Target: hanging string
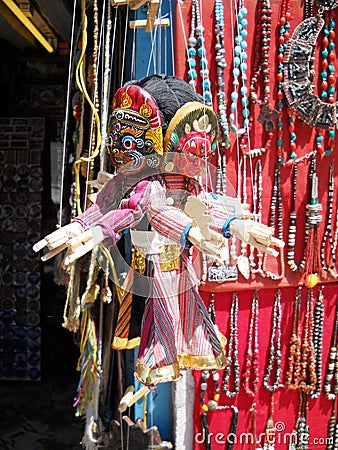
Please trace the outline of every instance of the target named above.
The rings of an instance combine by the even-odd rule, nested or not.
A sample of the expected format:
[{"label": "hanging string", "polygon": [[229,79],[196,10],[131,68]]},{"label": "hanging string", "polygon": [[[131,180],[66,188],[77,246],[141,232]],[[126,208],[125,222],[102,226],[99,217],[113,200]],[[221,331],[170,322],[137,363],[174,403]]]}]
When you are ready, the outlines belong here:
[{"label": "hanging string", "polygon": [[74,55],[74,42],[75,28],[76,10],[76,6],[77,0],[74,0],[73,5],[72,27],[71,32],[71,40],[68,70],[68,79],[66,101],[66,106],[64,126],[63,141],[63,148],[62,161],[61,176],[60,199],[59,220],[58,227],[62,227],[63,196],[64,192],[64,182],[65,172],[66,158],[67,138],[67,134],[69,118],[70,90],[71,92],[72,67]]},{"label": "hanging string", "polygon": [[165,54],[164,63],[164,73],[167,74],[168,74],[168,48],[167,35],[167,31],[165,27],[164,32],[164,50]]},{"label": "hanging string", "polygon": [[136,27],[134,27],[133,32],[133,38],[132,53],[131,72],[131,78],[132,80],[136,78],[135,62],[136,58]]},{"label": "hanging string", "polygon": [[124,70],[126,53],[127,35],[128,26],[129,18],[129,7],[127,7],[126,21],[125,24],[124,42],[123,51],[122,63],[121,70],[121,74],[120,87],[123,85],[124,81]]},{"label": "hanging string", "polygon": [[[110,65],[110,43],[112,23],[111,18],[111,5],[109,1],[107,3],[107,19],[106,32],[105,45],[104,52],[102,52],[103,65],[103,85],[101,103],[101,132],[102,138],[100,156],[100,171],[102,172],[106,169],[107,154],[106,150],[107,128],[108,119],[109,111],[109,86],[111,74]],[[104,3],[103,9],[105,12],[105,1]]]},{"label": "hanging string", "polygon": [[156,59],[155,57],[156,51],[155,51],[157,32],[157,28],[159,27],[155,27],[155,31],[151,30],[151,50],[149,56],[147,71],[146,75],[149,76],[150,72],[151,59],[152,61],[153,59],[154,73],[157,73]]},{"label": "hanging string", "polygon": [[[159,11],[159,27],[155,27],[160,29],[158,34],[159,35],[158,42],[158,63],[159,73],[162,73],[162,28],[161,24],[162,18],[162,0],[160,0],[160,3],[158,11]],[[167,56],[164,52],[164,59],[165,61]]]},{"label": "hanging string", "polygon": [[86,1],[82,0],[81,6],[82,10],[82,46],[80,58],[75,72],[76,78],[76,83],[78,88],[90,106],[93,113],[96,124],[96,144],[93,154],[90,153],[88,157],[80,157],[74,164],[76,192],[75,197],[78,213],[82,213],[80,201],[80,168],[82,163],[90,164],[96,157],[99,153],[101,145],[101,133],[100,120],[97,109],[90,97],[86,88],[84,77],[84,58],[87,47],[87,22],[88,24],[86,13]]},{"label": "hanging string", "polygon": [[[116,35],[117,25],[118,7],[115,7],[114,9],[115,13],[114,18],[113,35],[110,53],[111,56],[110,61],[111,61],[110,66],[110,74],[112,74],[113,70],[114,58],[113,58],[115,47]],[[111,90],[111,75],[109,79],[109,83],[108,92],[112,91]]]},{"label": "hanging string", "polygon": [[[93,95],[93,103],[97,111],[99,110],[98,93],[98,73],[100,56],[102,44],[103,28],[104,18],[104,14],[101,23],[100,34],[98,38],[98,5],[97,0],[94,0],[93,5],[93,13],[94,29],[93,33],[94,37],[93,52],[92,58],[93,60],[92,64],[94,84]],[[88,191],[90,187],[87,181],[92,177],[93,167],[93,159],[87,163],[86,178],[85,190],[84,199],[84,210],[88,209],[87,208]],[[93,134],[95,127],[100,126],[100,123],[95,123],[94,118],[93,109],[90,122],[90,128],[89,143],[90,147],[89,154],[89,159],[95,147],[95,142],[93,139]],[[105,8],[105,3],[102,7]],[[102,140],[101,138],[100,149]]]},{"label": "hanging string", "polygon": [[[185,29],[185,25],[183,20],[183,16],[181,8],[181,2],[179,1],[178,0],[177,4],[179,12],[181,27],[182,32],[183,32],[186,55],[189,60],[189,54],[188,41]],[[196,92],[196,89],[195,84],[193,85],[191,85],[194,91]],[[192,69],[192,67],[189,68]]]},{"label": "hanging string", "polygon": [[171,44],[172,62],[172,71],[174,77],[175,75],[175,65],[174,44],[173,27],[173,15],[172,2],[173,1],[169,0],[169,11],[170,23],[172,26],[170,26],[170,34]]}]

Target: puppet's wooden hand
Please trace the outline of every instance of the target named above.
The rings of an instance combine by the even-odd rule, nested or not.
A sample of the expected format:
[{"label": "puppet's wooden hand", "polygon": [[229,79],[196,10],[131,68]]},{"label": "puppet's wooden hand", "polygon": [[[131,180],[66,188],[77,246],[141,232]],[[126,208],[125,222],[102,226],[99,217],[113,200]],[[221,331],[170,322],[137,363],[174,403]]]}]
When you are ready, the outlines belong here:
[{"label": "puppet's wooden hand", "polygon": [[188,240],[197,248],[203,253],[208,255],[212,257],[216,263],[223,265],[226,256],[225,251],[226,253],[226,243],[225,239],[221,234],[213,232],[211,236],[211,240],[206,240],[198,226],[192,226],[189,231],[187,235]]},{"label": "puppet's wooden hand", "polygon": [[67,243],[73,238],[79,235],[84,231],[82,227],[78,222],[74,222],[58,229],[52,233],[48,235],[43,239],[38,242],[33,246],[33,249],[36,253],[46,247],[50,251],[41,258],[44,262],[45,261],[53,257],[59,253],[67,247]]},{"label": "puppet's wooden hand", "polygon": [[67,246],[68,250],[64,260],[63,265],[66,268],[76,260],[83,256],[95,248],[99,244],[105,239],[101,226],[97,226],[83,232],[79,235],[68,241]]},{"label": "puppet's wooden hand", "polygon": [[265,225],[254,221],[250,219],[235,219],[230,223],[229,229],[230,233],[243,241],[256,248],[260,251],[271,255],[277,258],[279,252],[275,249],[270,246],[275,246],[279,248],[283,248],[285,244],[282,240],[278,239],[273,236],[274,229]]}]

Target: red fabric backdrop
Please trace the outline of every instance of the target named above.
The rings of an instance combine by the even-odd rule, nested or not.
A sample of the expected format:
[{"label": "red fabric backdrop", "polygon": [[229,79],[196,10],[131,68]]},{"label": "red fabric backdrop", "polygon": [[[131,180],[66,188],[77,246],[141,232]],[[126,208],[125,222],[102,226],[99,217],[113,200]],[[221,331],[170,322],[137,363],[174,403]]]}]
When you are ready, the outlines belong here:
[{"label": "red fabric backdrop", "polygon": [[[278,281],[253,275],[246,281],[240,274],[238,281],[217,284],[208,282],[200,288],[207,305],[210,298],[210,292],[215,292],[216,317],[218,326],[225,335],[229,334],[228,320],[231,303],[232,291],[239,291],[239,359],[242,368],[247,339],[247,334],[253,290],[259,289],[259,324],[260,388],[257,396],[254,400],[257,406],[257,434],[264,432],[270,401],[270,395],[262,386],[263,375],[266,364],[268,347],[270,336],[272,310],[276,288],[282,288],[282,301],[283,317],[282,322],[283,382],[285,377],[289,340],[292,326],[294,298],[297,285],[300,281],[301,275],[290,271],[286,263],[285,277]],[[187,71],[185,42],[190,32],[191,0],[177,2],[175,14],[175,75],[187,80]],[[296,421],[300,393],[287,391],[281,387],[275,397],[274,421],[281,423],[281,432],[277,434],[276,448],[285,448],[285,433],[290,433]],[[323,441],[327,434],[327,426],[331,411],[331,403],[322,392],[320,398],[309,402],[308,421],[310,425],[310,448],[325,448]],[[334,278],[329,278],[322,272],[319,285],[325,283],[324,294],[325,309],[323,351],[323,377],[325,376],[326,364],[329,352],[337,298],[337,284]],[[304,233],[305,207],[307,200],[309,159],[298,165],[297,198],[297,209],[298,213],[297,226],[296,261],[299,261],[304,250]],[[214,0],[204,0],[201,7],[202,19],[205,30],[205,41],[213,92],[216,93],[216,76],[214,22]],[[276,144],[277,136],[275,129],[271,149],[261,157],[263,172],[263,202],[262,221],[268,224],[274,169],[276,158]],[[278,50],[278,21],[280,16],[281,4],[277,1],[272,1],[272,33],[270,53],[270,68],[271,106],[276,107],[277,100],[276,65]],[[232,89],[232,67],[233,39],[231,29],[234,22],[229,15],[233,9],[229,1],[224,1],[226,58],[228,66],[225,70],[227,99],[228,103]],[[334,157],[334,154],[317,160],[317,173],[319,177],[319,199],[323,207],[323,220],[319,227],[320,241],[323,237],[327,207],[327,190],[329,166]],[[283,206],[284,242],[287,238],[291,200],[292,166],[281,167],[281,186]],[[253,400],[241,389],[240,394],[231,401],[222,394],[219,404],[233,404],[239,407],[239,418],[238,435],[246,430],[249,411]],[[296,120],[297,146],[296,152],[298,157],[306,154],[315,148],[315,132],[311,127]],[[253,55],[252,48],[255,35],[256,17],[255,19],[256,0],[246,0],[245,5],[248,10],[248,75],[250,81],[250,71]],[[208,414],[210,431],[214,433],[228,433],[231,419],[231,411],[216,411]],[[226,150],[228,181],[237,189],[238,162],[236,140],[232,132],[230,149]],[[258,148],[265,139],[261,124],[257,120],[258,110],[254,110],[256,119],[251,134],[251,145]],[[195,435],[201,431],[199,387],[200,374],[197,370],[194,374],[197,385],[194,417],[195,421]],[[303,5],[291,3],[291,33],[301,21],[303,16]],[[335,189],[333,211],[333,218],[336,214],[338,173],[337,163],[335,163]],[[247,174],[247,187],[250,200],[252,175],[248,167]],[[225,448],[224,442],[217,443],[214,436],[212,449]],[[268,267],[274,271],[277,260],[269,257]],[[205,449],[205,444],[195,442],[195,449]],[[307,288],[303,287],[303,308],[305,304]],[[289,151],[287,145],[284,149],[286,158]],[[315,289],[316,298],[319,284]],[[290,142],[286,136],[285,143]]]}]

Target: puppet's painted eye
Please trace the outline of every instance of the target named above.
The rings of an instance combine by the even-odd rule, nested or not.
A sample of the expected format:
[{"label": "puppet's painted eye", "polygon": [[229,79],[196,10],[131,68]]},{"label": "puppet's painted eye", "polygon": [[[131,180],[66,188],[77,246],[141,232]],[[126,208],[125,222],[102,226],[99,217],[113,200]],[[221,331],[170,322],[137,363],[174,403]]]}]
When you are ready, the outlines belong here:
[{"label": "puppet's painted eye", "polygon": [[136,145],[136,140],[131,136],[124,136],[122,139],[122,144],[124,148],[124,149],[129,151],[135,149]]}]

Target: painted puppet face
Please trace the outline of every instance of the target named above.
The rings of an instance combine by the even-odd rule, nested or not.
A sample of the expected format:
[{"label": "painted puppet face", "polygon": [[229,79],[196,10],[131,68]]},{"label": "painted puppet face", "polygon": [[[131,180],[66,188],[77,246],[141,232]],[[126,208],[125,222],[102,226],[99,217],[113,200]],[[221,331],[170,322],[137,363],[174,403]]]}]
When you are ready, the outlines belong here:
[{"label": "painted puppet face", "polygon": [[119,169],[129,163],[134,162],[133,167],[137,169],[145,157],[148,165],[153,166],[159,165],[163,150],[161,118],[157,107],[154,101],[147,92],[138,86],[132,85],[120,88],[116,93],[113,102],[108,133],[108,143],[107,148],[112,164]]},{"label": "painted puppet face", "polygon": [[212,110],[197,102],[188,103],[179,109],[170,123],[164,140],[165,152],[173,152],[173,162],[176,170],[186,175],[192,177],[200,174],[205,168],[206,163],[211,157],[217,143],[217,118]]}]

